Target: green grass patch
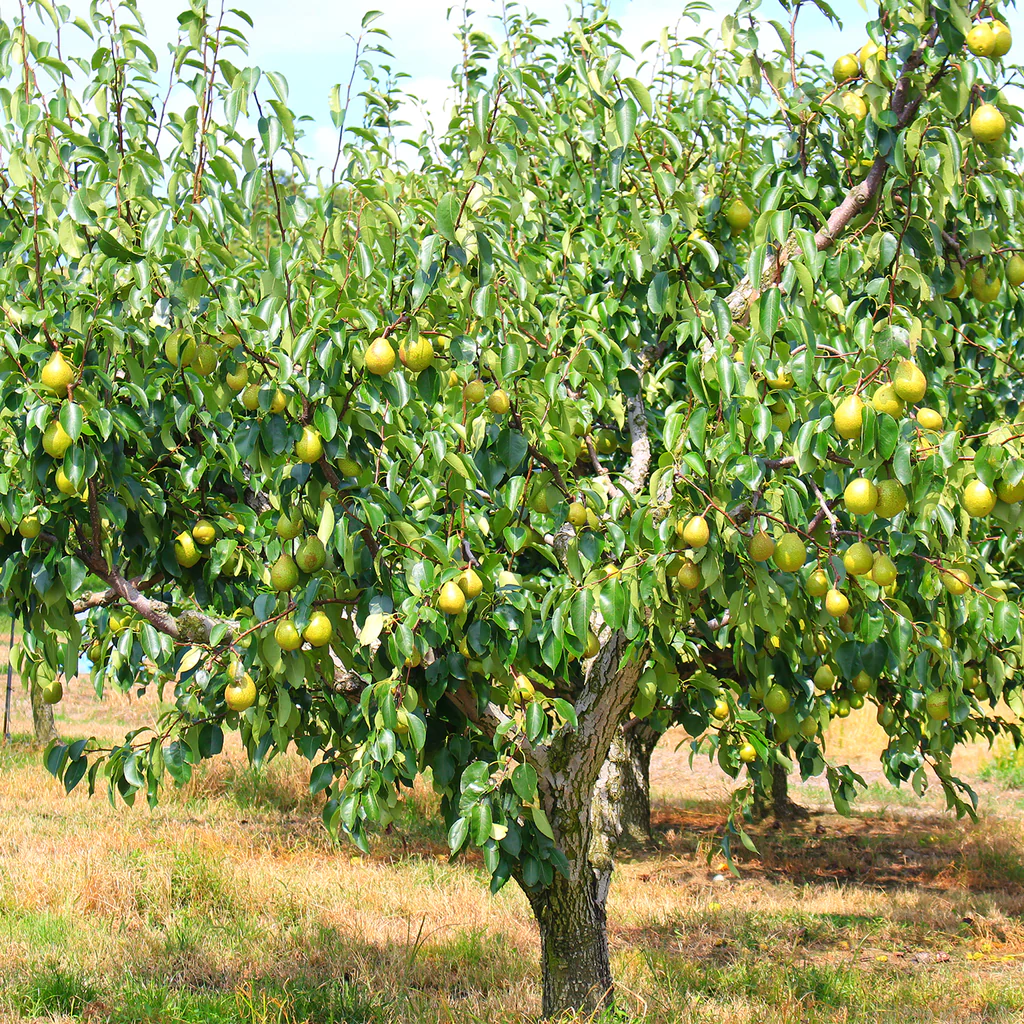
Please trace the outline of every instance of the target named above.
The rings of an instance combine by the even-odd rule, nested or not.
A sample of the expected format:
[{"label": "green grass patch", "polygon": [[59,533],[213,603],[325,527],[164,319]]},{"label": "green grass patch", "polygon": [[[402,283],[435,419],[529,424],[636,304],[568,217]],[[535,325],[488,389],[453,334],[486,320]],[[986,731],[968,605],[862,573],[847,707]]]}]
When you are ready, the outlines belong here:
[{"label": "green grass patch", "polygon": [[996,746],[992,758],[981,768],[981,776],[984,780],[996,783],[1004,788],[1024,790],[1024,747],[1018,749],[1007,741]]}]

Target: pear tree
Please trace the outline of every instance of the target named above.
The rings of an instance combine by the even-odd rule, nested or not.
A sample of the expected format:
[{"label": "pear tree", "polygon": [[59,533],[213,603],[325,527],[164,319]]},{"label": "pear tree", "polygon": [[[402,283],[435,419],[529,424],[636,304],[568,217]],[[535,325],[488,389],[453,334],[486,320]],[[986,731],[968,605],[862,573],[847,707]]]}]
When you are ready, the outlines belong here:
[{"label": "pear tree", "polygon": [[799,4],[785,23],[759,19],[748,0],[711,37],[663,36],[630,55],[605,7],[591,3],[561,34],[512,4],[494,37],[467,23],[448,124],[408,141],[393,80],[373,66],[387,39],[374,14],[364,18],[353,79],[329,98],[339,146],[332,168],[311,167],[284,78],[246,63],[247,16],[191,0],[169,55],[153,51],[134,0],[79,16],[49,0],[26,0],[20,16],[0,21],[2,416],[0,586],[41,679],[65,687],[87,651],[97,690],[159,687],[166,703],[157,729],[133,732],[111,750],[89,739],[50,745],[45,766],[64,783],[156,804],[165,783],[184,783],[234,729],[256,765],[288,749],[307,759],[326,825],[364,848],[421,776],[438,792],[452,854],[478,848],[496,891],[511,879],[525,892],[540,927],[544,1013],[597,1008],[613,998],[605,916],[633,742],[679,721],[745,792],[779,766],[826,776],[838,809],[847,809],[858,779],[824,747],[826,720],[870,703],[892,739],[882,758],[892,782],[941,786],[953,810],[971,813],[975,797],[950,767],[957,743],[1016,729],[998,709],[1020,710],[1019,544],[1024,475],[1019,387],[1024,229],[1016,198],[1021,158],[1010,137],[1021,113],[1000,90],[1012,75],[1009,32],[995,11],[882,0],[865,26],[863,48],[830,67],[800,43]]}]

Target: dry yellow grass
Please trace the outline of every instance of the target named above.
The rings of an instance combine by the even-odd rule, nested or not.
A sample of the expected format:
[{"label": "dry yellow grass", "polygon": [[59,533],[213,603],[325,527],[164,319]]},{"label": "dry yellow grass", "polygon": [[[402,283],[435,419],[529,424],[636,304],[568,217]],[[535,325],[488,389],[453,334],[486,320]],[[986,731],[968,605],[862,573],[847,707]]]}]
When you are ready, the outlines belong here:
[{"label": "dry yellow grass", "polygon": [[[526,901],[513,885],[491,898],[479,859],[448,863],[431,793],[419,787],[399,827],[379,840],[369,858],[333,845],[320,826],[302,761],[284,757],[256,778],[234,745],[181,791],[171,790],[155,813],[64,791],[33,759],[6,754],[0,769],[0,1021],[79,1020],[434,1022],[519,1021],[538,1013],[537,936]],[[897,803],[845,821],[821,810],[810,821],[778,830],[769,823],[752,830],[762,856],[742,858],[739,879],[726,879],[713,851],[729,786],[700,763],[692,772],[675,733],[661,744],[654,759],[655,820],[662,840],[658,850],[627,857],[618,869],[609,907],[610,935],[625,1019],[746,1024],[757,1022],[1024,1021],[1024,853],[1018,804],[989,804],[981,827],[941,817],[933,799],[907,810]],[[113,737],[153,716],[152,703],[113,698],[99,707],[77,693],[60,713],[64,734],[96,731]],[[855,715],[836,740],[866,761],[876,738]],[[821,795],[813,786],[794,788],[794,797],[817,809]],[[360,993],[334,1006],[340,985]]]}]

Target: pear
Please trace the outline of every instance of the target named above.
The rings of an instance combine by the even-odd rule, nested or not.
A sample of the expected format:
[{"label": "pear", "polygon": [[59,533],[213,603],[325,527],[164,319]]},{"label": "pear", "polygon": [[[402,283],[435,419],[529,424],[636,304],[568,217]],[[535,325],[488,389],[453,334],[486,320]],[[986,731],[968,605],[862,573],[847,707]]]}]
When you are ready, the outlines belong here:
[{"label": "pear", "polygon": [[63,458],[64,454],[72,444],[72,440],[58,420],[53,420],[48,425],[43,433],[42,444],[44,451],[55,459]]},{"label": "pear", "polygon": [[238,363],[233,371],[228,371],[226,375],[226,382],[228,386],[232,391],[237,393],[245,389],[249,381],[249,373],[247,364],[243,363]]},{"label": "pear", "polygon": [[303,634],[303,638],[314,647],[322,647],[329,643],[333,635],[333,627],[327,615],[321,611],[314,611]]},{"label": "pear", "polygon": [[466,607],[466,596],[462,588],[456,582],[448,581],[441,588],[437,601],[438,608],[447,615],[459,615]]},{"label": "pear", "polygon": [[468,404],[477,404],[484,399],[486,392],[486,386],[483,381],[478,378],[467,383],[462,391],[465,399]]},{"label": "pear", "polygon": [[177,562],[184,568],[191,568],[200,560],[200,552],[190,532],[183,532],[174,539],[174,551]]},{"label": "pear", "polygon": [[275,640],[283,651],[293,651],[297,649],[301,646],[302,640],[293,620],[287,618],[279,621],[274,633]]},{"label": "pear", "polygon": [[304,426],[301,437],[295,444],[295,455],[301,462],[309,464],[319,461],[323,454],[323,447],[320,434],[314,427]]},{"label": "pear", "polygon": [[298,568],[292,556],[286,553],[282,553],[274,564],[271,570],[271,584],[275,591],[282,592],[288,591],[295,587],[298,582]]},{"label": "pear", "polygon": [[298,537],[301,533],[304,525],[302,516],[300,512],[296,510],[290,518],[286,513],[282,512],[278,518],[276,526],[276,534],[282,539],[289,540]]},{"label": "pear", "polygon": [[425,337],[419,337],[416,341],[412,342],[403,341],[399,347],[399,357],[404,366],[412,372],[419,373],[431,366],[434,359],[434,351],[430,340]]},{"label": "pear", "polygon": [[920,401],[924,396],[927,389],[927,381],[923,373],[917,365],[909,360],[901,360],[892,382],[893,389],[898,397],[906,402],[915,403]]},{"label": "pear", "polygon": [[489,397],[487,401],[488,410],[497,415],[504,415],[508,413],[510,409],[510,400],[507,392],[501,389],[496,389]]},{"label": "pear", "polygon": [[40,376],[42,385],[57,395],[66,395],[68,387],[73,383],[75,376],[72,366],[68,363],[60,352],[54,352],[44,366]]},{"label": "pear", "polygon": [[851,395],[842,401],[836,409],[833,417],[836,430],[841,437],[849,440],[859,437],[862,429],[863,412],[864,402],[856,395]]},{"label": "pear", "polygon": [[192,537],[200,544],[206,546],[212,544],[216,537],[216,529],[212,523],[205,519],[200,519],[192,529]]},{"label": "pear", "polygon": [[364,365],[367,371],[378,376],[383,376],[389,373],[394,366],[396,357],[394,350],[386,338],[380,336],[369,345],[364,354]]},{"label": "pear", "polygon": [[472,599],[478,597],[483,589],[483,581],[474,569],[470,565],[459,576],[456,581],[464,593],[467,598]]},{"label": "pear", "polygon": [[192,361],[192,370],[200,376],[206,377],[211,374],[216,368],[218,364],[218,359],[216,351],[211,344],[205,342],[197,346],[195,356]]},{"label": "pear", "polygon": [[314,573],[323,567],[326,559],[326,551],[324,545],[317,535],[312,535],[304,541],[296,556],[296,561],[299,567],[306,573]]}]

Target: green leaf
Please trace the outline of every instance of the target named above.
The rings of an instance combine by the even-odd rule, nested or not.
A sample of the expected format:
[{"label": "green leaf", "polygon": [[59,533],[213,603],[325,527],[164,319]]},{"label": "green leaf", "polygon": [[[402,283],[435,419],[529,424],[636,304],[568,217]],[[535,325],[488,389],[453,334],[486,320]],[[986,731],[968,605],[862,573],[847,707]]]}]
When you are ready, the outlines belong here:
[{"label": "green leaf", "polygon": [[448,241],[452,243],[456,241],[455,232],[461,201],[454,193],[450,192],[444,195],[438,203],[435,210],[435,225],[438,233]]}]

